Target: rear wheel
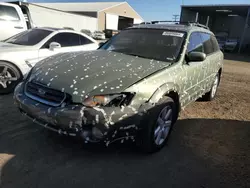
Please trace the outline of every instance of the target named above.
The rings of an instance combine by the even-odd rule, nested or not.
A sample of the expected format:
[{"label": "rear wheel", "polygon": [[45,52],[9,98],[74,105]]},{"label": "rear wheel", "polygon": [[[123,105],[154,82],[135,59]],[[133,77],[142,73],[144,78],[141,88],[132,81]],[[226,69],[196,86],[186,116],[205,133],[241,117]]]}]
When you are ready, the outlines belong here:
[{"label": "rear wheel", "polygon": [[209,92],[205,94],[202,98],[203,101],[211,101],[215,98],[219,84],[220,80],[220,75],[218,72],[215,77],[214,81]]},{"label": "rear wheel", "polygon": [[169,137],[171,130],[176,118],[177,113],[176,108],[176,106],[172,98],[168,97],[163,97],[163,99],[159,101],[159,102],[153,109],[149,111],[148,117],[145,122],[146,123],[145,127],[142,132],[141,143],[141,148],[146,152],[150,153],[158,151],[162,148],[163,148],[167,141]]},{"label": "rear wheel", "polygon": [[20,71],[13,65],[11,63],[5,62],[1,62],[0,60],[0,94],[7,94],[13,92],[16,86],[20,81],[22,79],[22,75]]}]

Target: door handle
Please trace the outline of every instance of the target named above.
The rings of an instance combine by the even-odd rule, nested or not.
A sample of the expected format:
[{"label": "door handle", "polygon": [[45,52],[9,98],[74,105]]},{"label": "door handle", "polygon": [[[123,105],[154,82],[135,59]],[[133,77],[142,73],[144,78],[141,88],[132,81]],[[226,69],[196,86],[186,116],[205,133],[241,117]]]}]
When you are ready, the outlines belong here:
[{"label": "door handle", "polygon": [[19,29],[23,29],[23,27],[19,26],[14,26],[14,28]]}]

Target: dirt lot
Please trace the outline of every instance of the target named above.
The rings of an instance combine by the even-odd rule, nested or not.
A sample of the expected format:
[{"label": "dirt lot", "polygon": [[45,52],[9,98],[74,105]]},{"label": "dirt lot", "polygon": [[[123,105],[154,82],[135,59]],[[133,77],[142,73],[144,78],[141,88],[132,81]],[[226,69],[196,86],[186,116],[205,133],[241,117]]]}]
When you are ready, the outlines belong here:
[{"label": "dirt lot", "polygon": [[119,145],[112,149],[92,148],[86,148],[78,141],[53,134],[30,122],[17,111],[12,101],[12,96],[0,96],[0,167],[1,187],[8,188],[31,188],[78,187],[158,187],[197,187],[201,188],[234,187],[250,187],[250,85],[250,63],[226,60],[221,85],[216,100],[210,103],[196,102],[185,109],[181,114],[180,119],[174,128],[167,146],[160,152],[151,156],[143,155],[130,147]]}]

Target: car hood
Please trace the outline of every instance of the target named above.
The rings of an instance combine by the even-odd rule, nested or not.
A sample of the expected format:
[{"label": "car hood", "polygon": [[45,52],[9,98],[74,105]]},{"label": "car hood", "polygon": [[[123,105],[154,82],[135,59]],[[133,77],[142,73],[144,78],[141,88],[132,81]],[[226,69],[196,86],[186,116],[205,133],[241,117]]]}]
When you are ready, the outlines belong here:
[{"label": "car hood", "polygon": [[170,65],[170,63],[131,56],[119,53],[101,50],[94,50],[96,51],[82,52],[75,52],[63,53],[50,57],[39,63],[35,66],[31,75],[30,79],[38,82],[51,88],[66,92],[66,93],[71,94],[74,102],[82,102],[82,97],[87,96],[105,94],[120,93],[130,86],[151,74],[161,69]]},{"label": "car hood", "polygon": [[30,46],[26,46],[13,44],[10,43],[0,42],[0,53],[4,52],[8,52],[12,51],[16,52],[17,51],[22,51],[30,50],[34,49]]}]

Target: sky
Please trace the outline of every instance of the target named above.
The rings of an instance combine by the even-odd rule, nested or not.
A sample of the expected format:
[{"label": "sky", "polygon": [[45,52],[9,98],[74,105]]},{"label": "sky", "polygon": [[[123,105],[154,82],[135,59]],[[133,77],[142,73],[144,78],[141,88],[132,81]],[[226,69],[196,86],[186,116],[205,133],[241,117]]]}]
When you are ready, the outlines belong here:
[{"label": "sky", "polygon": [[[182,3],[185,5],[200,5],[204,4],[208,5],[209,4],[250,4],[250,0],[124,0],[126,1],[138,12],[145,21],[160,20],[172,20],[173,14],[180,14],[180,8]],[[116,2],[121,1],[125,1],[123,0],[28,0],[28,2],[101,2],[101,1],[105,2],[110,1],[108,2],[114,1]]]}]

